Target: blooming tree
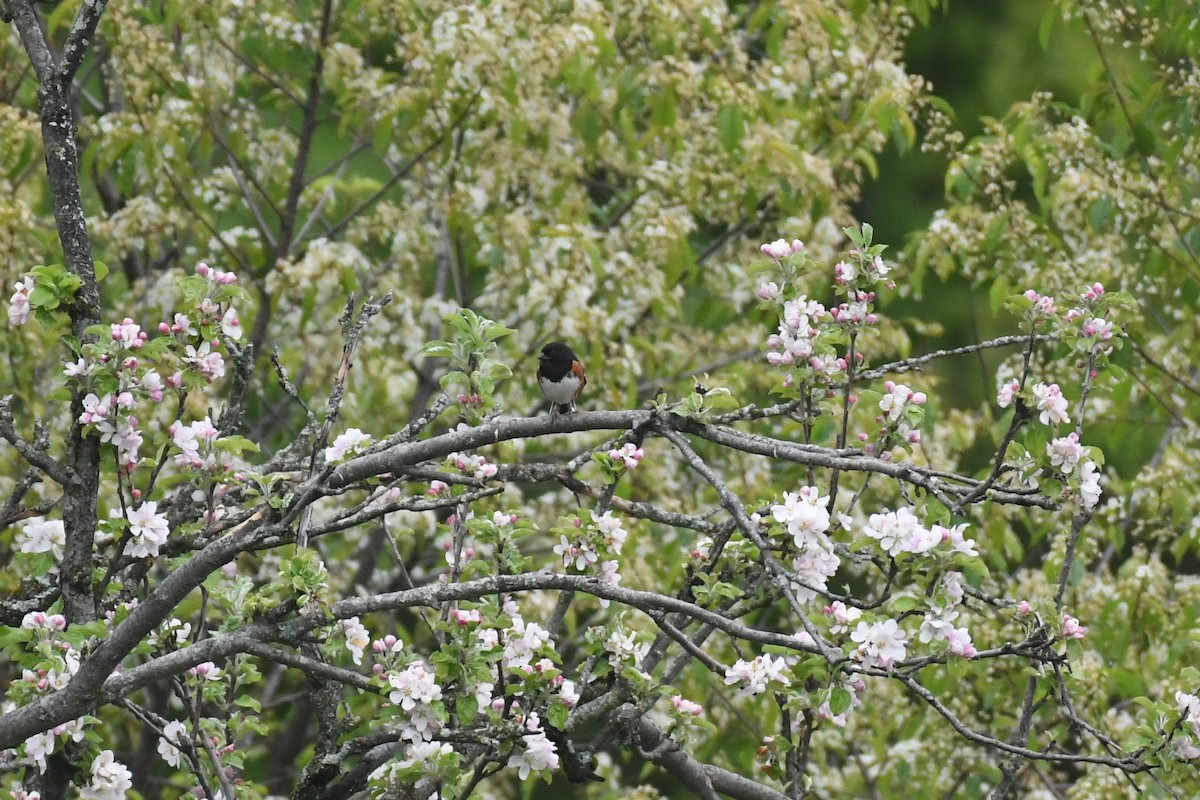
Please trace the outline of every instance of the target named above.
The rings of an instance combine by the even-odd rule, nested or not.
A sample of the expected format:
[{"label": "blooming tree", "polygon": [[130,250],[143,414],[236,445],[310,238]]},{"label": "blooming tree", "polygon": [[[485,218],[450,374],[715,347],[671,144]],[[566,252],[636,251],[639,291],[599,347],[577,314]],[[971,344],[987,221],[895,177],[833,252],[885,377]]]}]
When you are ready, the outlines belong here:
[{"label": "blooming tree", "polygon": [[[5,455],[0,543],[8,562],[0,608],[6,683],[0,726],[0,774],[15,798],[206,797],[511,796],[518,781],[548,781],[598,797],[683,791],[703,797],[1016,795],[1047,784],[1093,798],[1144,789],[1185,796],[1200,752],[1200,674],[1192,665],[1198,584],[1171,572],[1195,556],[1196,516],[1177,481],[1190,463],[1189,373],[1166,344],[1188,321],[1168,279],[1131,240],[1153,231],[1159,259],[1196,268],[1194,176],[1170,182],[1155,146],[1185,158],[1188,148],[1135,127],[1119,67],[1104,65],[1132,130],[1124,151],[1090,133],[1082,116],[1056,128],[1041,97],[970,144],[935,135],[946,120],[896,60],[920,2],[860,14],[841,3],[650,3],[624,14],[599,4],[341,2],[38,6],[6,0],[3,59],[30,65],[9,83],[1,152],[13,190],[0,214],[12,290],[4,350],[18,367],[0,409]],[[991,288],[1012,330],[996,338],[918,355],[884,301],[922,286],[849,209],[889,132],[910,144],[916,120],[952,155],[950,206],[909,249],[917,271],[954,262]],[[578,342],[591,376],[581,412],[540,416],[529,356],[549,336]],[[1165,380],[1172,415],[1152,460],[1130,462],[1108,417],[1155,394]],[[928,367],[994,354],[1003,356],[986,409],[948,408]],[[1193,71],[1171,62],[1162,94],[1141,100],[1160,117],[1195,102]],[[1125,32],[1074,3],[1065,9],[1106,55]],[[1030,166],[1037,211],[1004,176],[1017,159]],[[1146,22],[1145,57],[1188,47]],[[1137,330],[1146,300],[1161,304],[1164,332]],[[1148,521],[1165,513],[1188,533],[1169,544]],[[1116,175],[1115,197],[1098,195],[1095,173]],[[646,766],[674,783],[641,786]],[[1159,371],[1139,382],[1133,362]]]}]

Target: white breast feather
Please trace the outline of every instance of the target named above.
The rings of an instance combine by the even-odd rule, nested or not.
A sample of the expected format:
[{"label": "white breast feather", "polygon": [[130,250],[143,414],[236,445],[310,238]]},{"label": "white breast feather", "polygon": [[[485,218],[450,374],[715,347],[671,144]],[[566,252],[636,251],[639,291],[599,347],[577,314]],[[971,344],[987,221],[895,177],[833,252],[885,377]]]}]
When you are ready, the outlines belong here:
[{"label": "white breast feather", "polygon": [[580,380],[573,373],[569,373],[558,383],[551,382],[545,378],[541,378],[540,383],[543,392],[548,399],[557,404],[567,404],[573,401],[580,386]]}]

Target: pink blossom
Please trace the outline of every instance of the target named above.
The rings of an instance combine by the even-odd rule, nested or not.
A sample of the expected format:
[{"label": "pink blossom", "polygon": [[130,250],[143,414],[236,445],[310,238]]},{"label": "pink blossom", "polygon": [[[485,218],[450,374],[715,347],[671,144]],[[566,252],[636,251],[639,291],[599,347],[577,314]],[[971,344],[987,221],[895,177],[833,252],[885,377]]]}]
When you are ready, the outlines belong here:
[{"label": "pink blossom", "polygon": [[1095,508],[1101,496],[1100,477],[1099,469],[1094,461],[1088,460],[1083,462],[1080,472],[1080,482],[1079,491],[1081,505],[1088,510]]},{"label": "pink blossom", "polygon": [[949,528],[939,525],[934,525],[931,530],[938,535],[941,542],[946,542],[950,544],[951,552],[960,553],[969,557],[975,557],[980,555],[974,546],[976,542],[972,539],[965,539],[964,533],[969,523],[962,523]]},{"label": "pink blossom", "polygon": [[464,627],[470,624],[476,624],[482,621],[482,617],[481,612],[477,609],[456,609],[450,613],[452,618],[460,627]]},{"label": "pink blossom", "polygon": [[896,661],[904,658],[906,654],[907,635],[892,618],[871,624],[861,620],[851,634],[851,639],[859,644],[853,654],[855,658],[861,660],[865,666],[878,666],[886,669],[891,667]]},{"label": "pink blossom", "polygon": [[144,503],[136,509],[128,509],[126,515],[130,526],[131,542],[130,555],[136,558],[157,556],[160,548],[167,540],[169,533],[169,524],[165,515],[157,513],[157,502],[152,501]]},{"label": "pink blossom", "polygon": [[559,696],[563,703],[568,708],[574,708],[577,704],[580,698],[580,694],[575,683],[570,680],[563,680],[559,687]]},{"label": "pink blossom", "polygon": [[965,627],[951,629],[946,635],[945,640],[949,647],[949,653],[966,658],[971,658],[978,652],[973,645],[970,634]]},{"label": "pink blossom", "polygon": [[152,370],[143,375],[141,382],[141,386],[146,392],[150,400],[157,402],[161,400],[163,396],[164,384],[162,377],[158,372]]},{"label": "pink blossom", "polygon": [[1039,419],[1042,424],[1048,424],[1069,423],[1069,417],[1067,413],[1067,401],[1057,384],[1047,384],[1039,382],[1032,389],[1036,406],[1040,412]]},{"label": "pink blossom", "polygon": [[760,251],[767,256],[777,260],[785,258],[804,249],[803,243],[798,240],[794,240],[790,243],[783,239],[779,239],[772,242],[764,244],[760,246]]},{"label": "pink blossom", "polygon": [[347,649],[350,651],[354,664],[360,664],[365,647],[370,643],[369,633],[365,626],[361,624],[360,619],[356,616],[341,620],[341,624]]},{"label": "pink blossom", "polygon": [[997,403],[1002,408],[1007,408],[1011,406],[1016,396],[1020,389],[1020,382],[1014,378],[1006,383],[1002,384],[997,393]]},{"label": "pink blossom", "polygon": [[361,452],[367,448],[371,441],[371,436],[356,428],[351,428],[336,437],[332,445],[326,448],[324,453],[327,463],[336,463],[344,460],[349,456]]},{"label": "pink blossom", "polygon": [[93,393],[88,393],[83,400],[83,410],[78,421],[82,424],[93,424],[106,419],[112,412],[113,395],[107,394],[102,398]]},{"label": "pink blossom", "polygon": [[1072,432],[1066,436],[1053,439],[1046,447],[1047,454],[1050,458],[1051,465],[1058,468],[1063,474],[1070,474],[1085,454],[1085,449],[1080,445],[1078,433]]},{"label": "pink blossom", "polygon": [[676,695],[671,698],[672,704],[681,714],[695,716],[700,715],[703,711],[703,706],[687,699],[680,695]]},{"label": "pink blossom", "polygon": [[223,316],[221,322],[221,327],[224,334],[231,339],[238,340],[242,339],[243,331],[238,316],[234,308],[230,307],[226,311]]},{"label": "pink blossom", "polygon": [[225,361],[219,352],[212,352],[210,342],[204,341],[198,348],[192,345],[187,345],[184,361],[196,368],[210,383],[224,376],[225,372]]},{"label": "pink blossom", "polygon": [[763,300],[772,300],[778,297],[781,293],[781,289],[777,282],[765,282],[758,287],[757,292],[757,296]]},{"label": "pink blossom", "polygon": [[31,310],[29,296],[35,287],[33,277],[26,277],[21,281],[17,282],[14,286],[15,290],[9,301],[8,314],[10,325],[21,325],[28,321]]},{"label": "pink blossom", "polygon": [[825,608],[824,613],[832,617],[834,624],[830,627],[830,632],[836,634],[845,634],[850,632],[850,624],[862,617],[862,610],[856,607],[848,607],[841,601],[835,601]]},{"label": "pink blossom", "polygon": [[840,558],[832,551],[832,547],[813,546],[806,548],[801,554],[794,558],[792,564],[798,586],[794,590],[799,601],[806,602],[813,600],[819,592],[826,591],[828,580],[836,574],[840,566]]},{"label": "pink blossom", "polygon": [[1064,613],[1062,618],[1063,620],[1063,635],[1070,638],[1083,639],[1088,631],[1087,627],[1080,624],[1078,619]]},{"label": "pink blossom", "polygon": [[627,469],[633,469],[638,465],[644,456],[644,450],[630,441],[618,449],[611,449],[608,454],[612,460],[622,462]]},{"label": "pink blossom", "polygon": [[518,777],[522,780],[527,779],[531,772],[536,772],[557,769],[559,765],[559,758],[556,747],[546,736],[542,728],[538,713],[529,713],[525,726],[529,733],[522,737],[523,750],[512,754],[506,765],[518,769]]},{"label": "pink blossom", "polygon": [[1111,321],[1097,317],[1084,322],[1080,329],[1085,336],[1094,337],[1102,341],[1107,341],[1113,337],[1113,325]]},{"label": "pink blossom", "polygon": [[1042,296],[1033,289],[1029,289],[1024,294],[1025,298],[1034,304],[1036,312],[1046,316],[1053,315],[1056,311],[1055,299],[1051,296]]},{"label": "pink blossom", "polygon": [[902,507],[893,512],[877,513],[870,516],[864,532],[869,536],[879,542],[881,548],[894,557],[906,551],[906,547],[913,543],[923,529],[919,521],[909,508]]},{"label": "pink blossom", "polygon": [[769,684],[774,683],[787,687],[792,683],[785,671],[787,664],[783,657],[772,659],[770,655],[760,655],[749,661],[740,659],[731,667],[726,669],[724,679],[726,685],[742,684],[737,691],[740,696],[756,696],[766,691]]},{"label": "pink blossom", "polygon": [[797,547],[804,548],[810,545],[827,549],[832,549],[825,534],[830,526],[830,517],[827,509],[828,497],[822,497],[816,487],[808,486],[801,488],[798,493],[784,492],[784,503],[771,506],[771,512],[774,519],[785,526],[792,536]]}]

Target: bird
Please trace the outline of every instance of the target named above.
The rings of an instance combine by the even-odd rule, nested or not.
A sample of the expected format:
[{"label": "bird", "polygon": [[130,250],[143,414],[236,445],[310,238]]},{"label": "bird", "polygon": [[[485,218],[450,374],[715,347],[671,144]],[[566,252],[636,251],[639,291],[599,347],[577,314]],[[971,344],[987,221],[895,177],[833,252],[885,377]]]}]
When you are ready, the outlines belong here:
[{"label": "bird", "polygon": [[538,384],[546,398],[551,401],[550,416],[554,418],[560,414],[567,414],[576,411],[575,401],[582,392],[587,382],[584,367],[571,348],[565,342],[548,342],[541,350],[537,372]]}]

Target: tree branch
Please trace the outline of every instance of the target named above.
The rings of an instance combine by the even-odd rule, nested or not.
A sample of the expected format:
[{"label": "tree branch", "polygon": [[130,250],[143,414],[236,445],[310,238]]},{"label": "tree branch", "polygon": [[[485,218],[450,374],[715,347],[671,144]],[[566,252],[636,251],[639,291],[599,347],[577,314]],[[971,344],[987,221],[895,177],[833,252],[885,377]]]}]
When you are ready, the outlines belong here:
[{"label": "tree branch", "polygon": [[62,60],[58,73],[59,80],[65,85],[70,84],[82,62],[93,39],[96,28],[109,0],[84,0],[63,47]]}]

